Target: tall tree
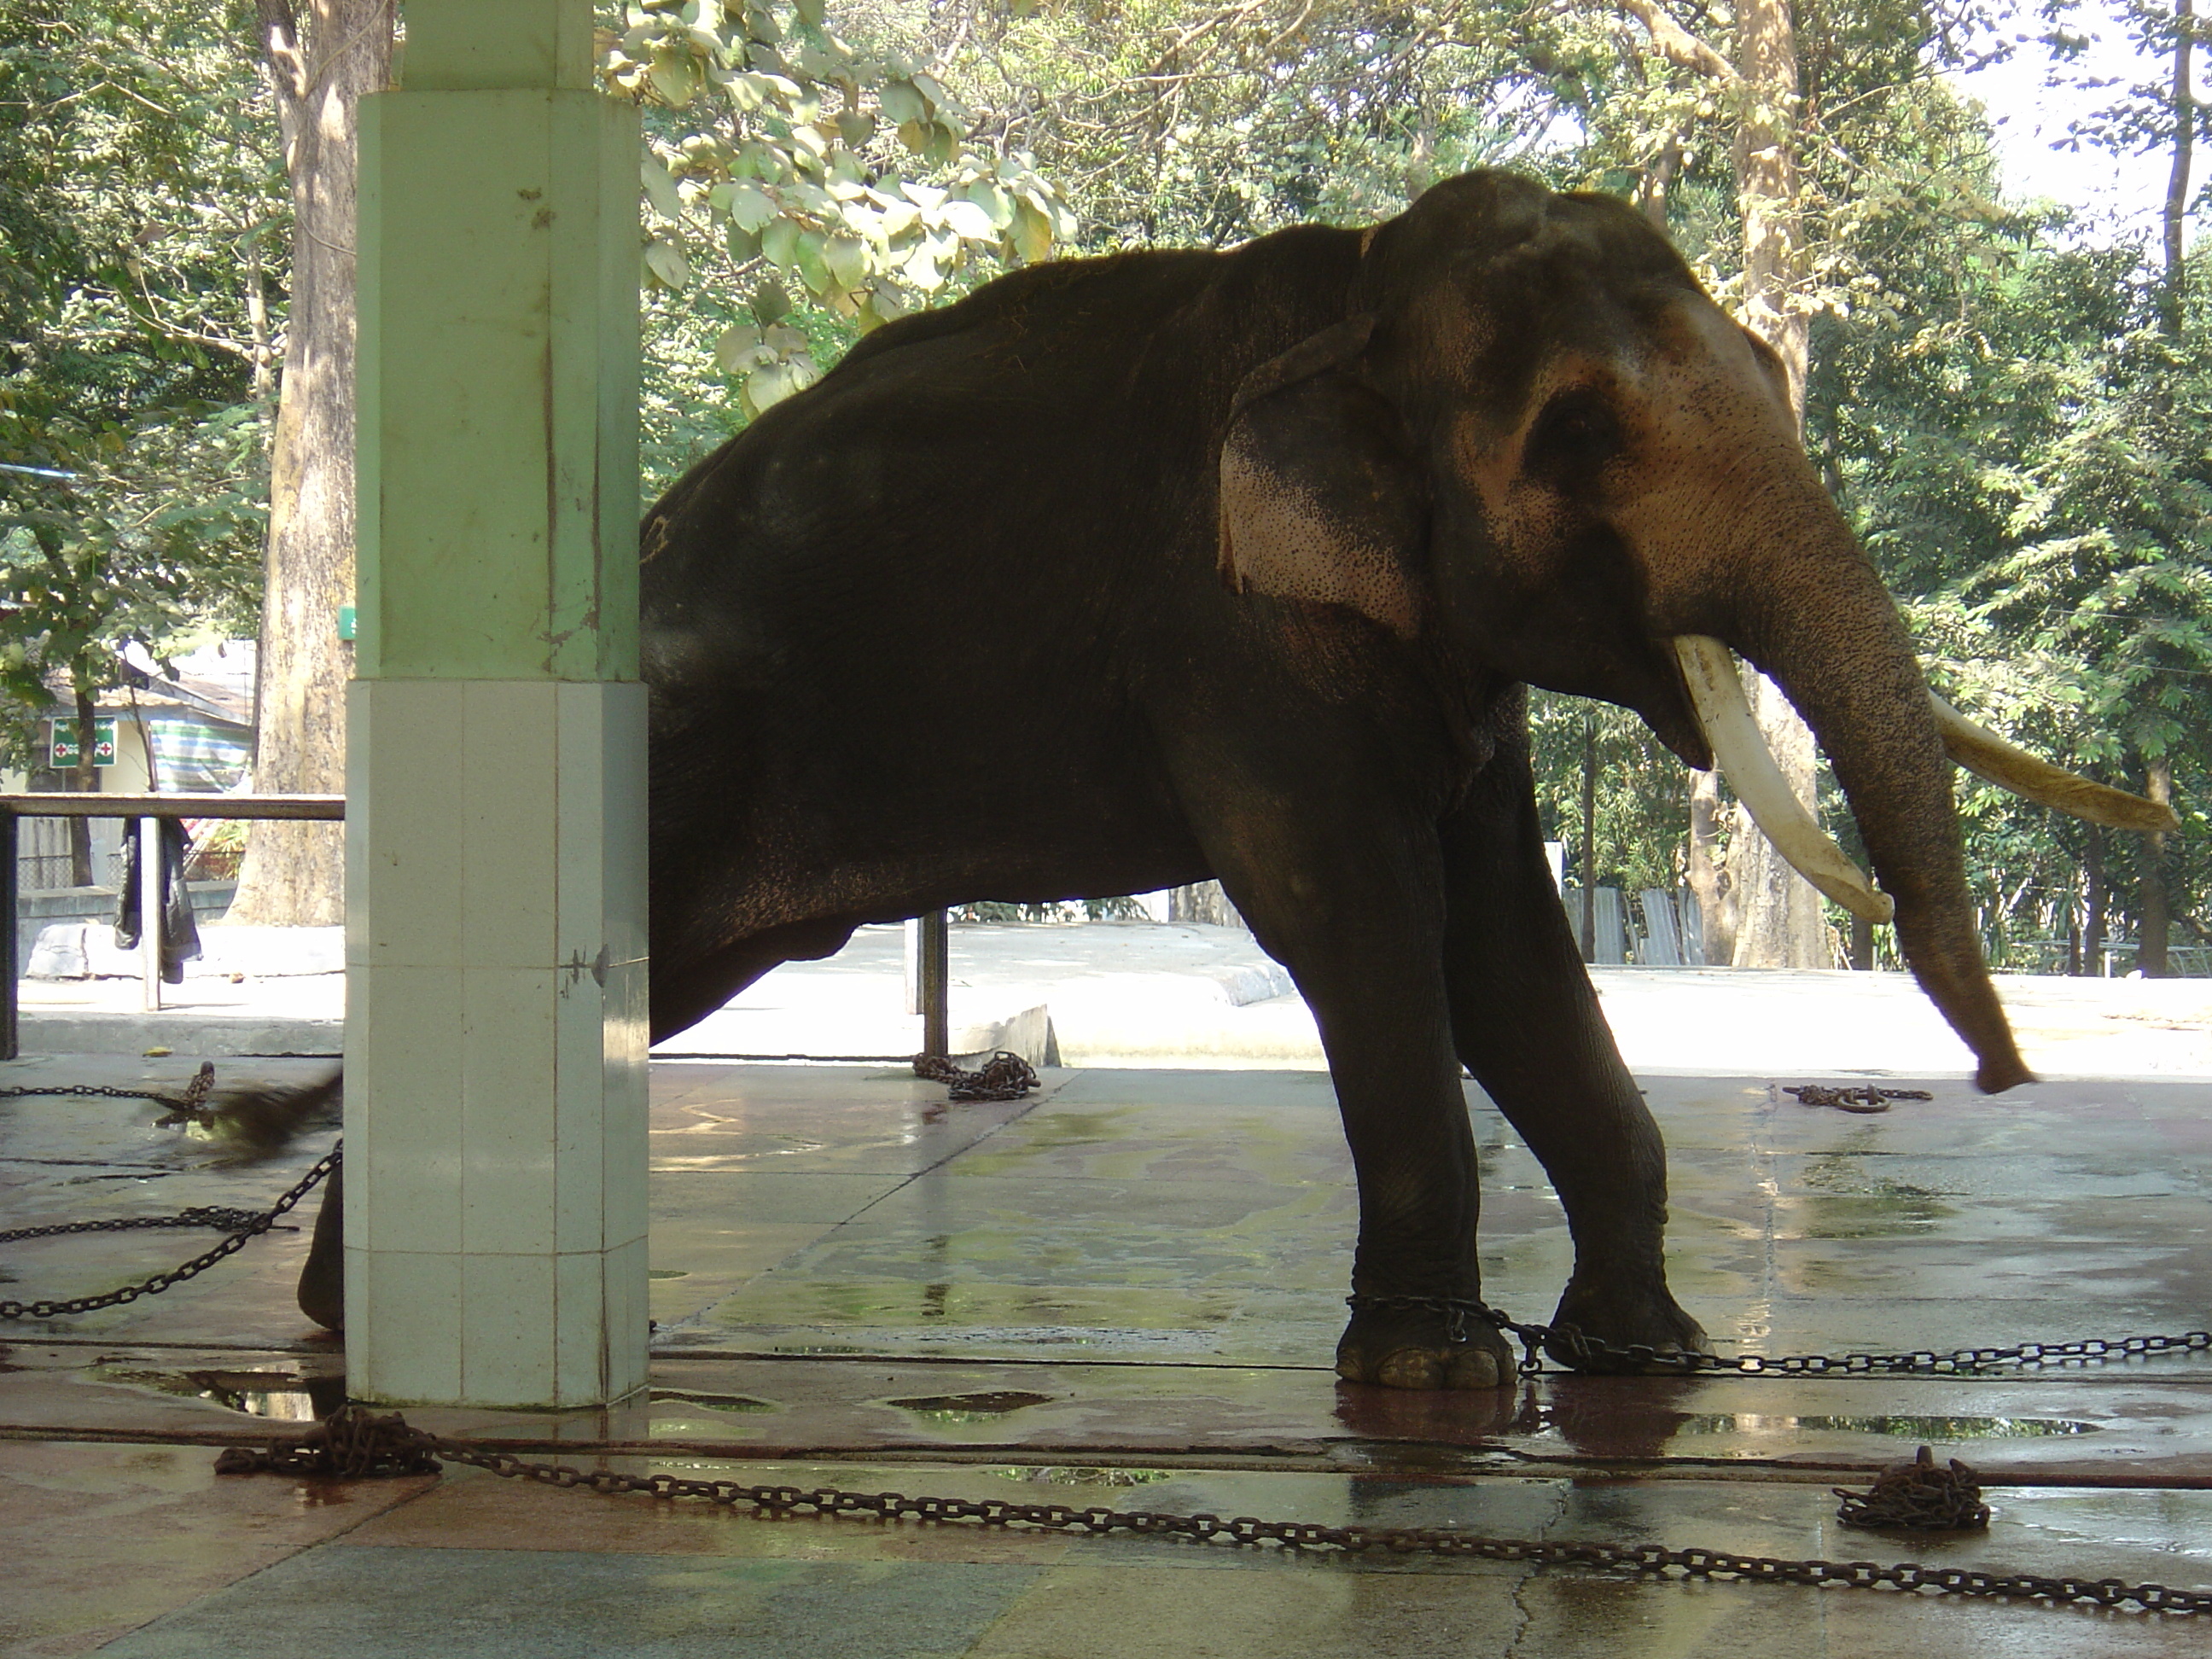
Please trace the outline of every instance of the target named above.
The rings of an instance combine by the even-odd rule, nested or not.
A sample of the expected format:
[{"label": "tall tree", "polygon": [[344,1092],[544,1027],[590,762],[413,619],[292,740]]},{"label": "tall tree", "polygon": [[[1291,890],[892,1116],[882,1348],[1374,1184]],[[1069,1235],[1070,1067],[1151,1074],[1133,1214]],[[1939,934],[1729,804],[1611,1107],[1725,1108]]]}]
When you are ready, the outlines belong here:
[{"label": "tall tree", "polygon": [[[209,634],[251,627],[263,509],[255,264],[276,211],[249,71],[236,52],[232,10],[192,11],[138,0],[0,0],[0,744],[16,762],[29,758],[33,721],[56,701],[75,709],[82,733],[100,696],[131,676],[122,653],[134,644],[160,658]],[[74,836],[74,879],[92,880],[88,840]],[[97,787],[90,743],[74,773],[79,787]]]},{"label": "tall tree", "polygon": [[[1744,231],[1738,319],[1774,348],[1787,372],[1793,413],[1802,424],[1808,345],[1798,142],[1802,123],[1796,21],[1790,0],[1741,0],[1735,9],[1734,58],[1686,27],[1655,0],[1622,0],[1662,57],[1706,80],[1735,107],[1733,169]],[[1832,965],[1820,897],[1740,812],[1728,845],[1724,880],[1712,870],[1714,789],[1710,779],[1692,805],[1690,871],[1700,906],[1714,905],[1705,917],[1708,951],[1727,940],[1734,966],[1802,969]],[[1809,809],[1816,805],[1817,752],[1811,732],[1773,683],[1758,674],[1749,690],[1752,708],[1785,778]]]},{"label": "tall tree", "polygon": [[[2191,61],[2197,27],[2192,0],[2174,0],[2169,93],[2171,167],[2161,211],[2163,265],[2159,325],[2177,368],[2188,304],[2185,235],[2197,118]],[[2166,834],[2159,831],[2146,838],[2138,894],[2138,966],[2148,977],[2168,975],[2171,914],[2166,870]],[[2153,800],[2169,804],[2173,794],[2172,757],[2162,747],[2143,757],[2144,793]],[[2161,411],[2171,418],[2172,398],[2160,395]]]},{"label": "tall tree", "polygon": [[[355,513],[353,481],[356,258],[353,246],[357,178],[356,112],[359,97],[390,83],[394,0],[257,0],[262,60],[276,110],[294,216],[290,297],[271,464],[270,506],[258,659],[255,787],[266,793],[342,793],[344,787],[343,709],[350,655],[339,638],[339,611],[353,599]],[[329,925],[343,920],[343,831],[332,824],[265,823],[252,830],[229,919],[270,925]]]}]

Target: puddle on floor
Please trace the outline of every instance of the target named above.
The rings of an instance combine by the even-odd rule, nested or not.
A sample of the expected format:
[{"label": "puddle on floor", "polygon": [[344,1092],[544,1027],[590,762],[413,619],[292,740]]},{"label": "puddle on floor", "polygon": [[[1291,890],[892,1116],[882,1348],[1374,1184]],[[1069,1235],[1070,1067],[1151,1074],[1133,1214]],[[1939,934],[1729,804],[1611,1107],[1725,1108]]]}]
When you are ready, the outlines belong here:
[{"label": "puddle on floor", "polygon": [[319,1420],[346,1401],[344,1376],[302,1376],[290,1372],[221,1370],[168,1371],[100,1366],[87,1373],[100,1381],[149,1389],[176,1397],[207,1399],[230,1411],[276,1421],[304,1422]]},{"label": "puddle on floor", "polygon": [[1053,1402],[1055,1396],[1022,1391],[998,1391],[890,1400],[884,1403],[911,1413],[927,1421],[947,1426],[964,1425],[989,1421],[1033,1406]]},{"label": "puddle on floor", "polygon": [[1004,1480],[1024,1483],[1079,1486],[1132,1487],[1168,1481],[1174,1476],[1169,1470],[1121,1468],[1108,1468],[1083,1466],[1012,1466],[987,1471]]},{"label": "puddle on floor", "polygon": [[1857,1416],[1775,1415],[1761,1413],[1720,1413],[1688,1416],[1675,1427],[1675,1435],[1767,1434],[1821,1431],[1863,1433],[1934,1443],[1988,1439],[2022,1438],[2094,1434],[2103,1431],[2104,1425],[2081,1420],[1967,1416],[1876,1415]]},{"label": "puddle on floor", "polygon": [[749,1396],[667,1389],[655,1389],[650,1391],[651,1401],[687,1404],[720,1412],[744,1414],[775,1413],[782,1408],[776,1404]]}]

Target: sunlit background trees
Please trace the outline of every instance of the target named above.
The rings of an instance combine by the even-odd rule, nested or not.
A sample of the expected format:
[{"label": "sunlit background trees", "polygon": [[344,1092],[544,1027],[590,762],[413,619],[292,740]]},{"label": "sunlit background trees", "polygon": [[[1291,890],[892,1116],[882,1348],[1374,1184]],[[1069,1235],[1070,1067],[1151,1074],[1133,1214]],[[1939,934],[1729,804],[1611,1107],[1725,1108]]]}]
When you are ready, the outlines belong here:
[{"label": "sunlit background trees", "polygon": [[[1667,228],[1717,295],[1800,362],[1808,451],[1910,614],[1936,684],[1968,712],[2080,769],[2173,799],[2185,829],[2162,846],[2094,832],[1962,779],[1970,861],[1996,963],[2043,971],[2141,964],[2158,973],[2211,947],[2206,799],[2212,787],[2212,353],[2193,225],[2198,20],[2172,0],[2017,10],[1964,0],[1501,0],[1396,4],[1309,0],[651,0],[600,8],[602,85],[645,108],[641,179],[647,491],[829,368],[860,332],[1026,262],[1151,245],[1223,246],[1303,220],[1378,220],[1439,176],[1492,164],[1625,197]],[[302,221],[302,169],[350,168],[349,156],[301,153],[296,104],[368,27],[404,62],[390,0],[253,0],[182,8],[135,0],[0,0],[0,690],[19,758],[36,713],[118,683],[126,641],[162,655],[256,625],[270,523],[321,537],[331,603],[349,581],[349,509],[316,479],[343,459],[327,438],[270,473],[271,445],[349,395],[349,374],[302,371],[349,314],[350,250],[331,225]],[[1760,935],[1729,903],[1758,881],[1725,799],[1664,754],[1631,716],[1540,695],[1534,707],[1542,810],[1578,881],[1698,892],[1710,943]],[[1958,73],[2008,53],[2045,68],[2067,137],[2163,208],[2118,228],[2021,190]],[[1893,961],[1888,942],[1814,912],[1811,938],[1753,948],[1749,959]],[[266,885],[264,920],[324,920],[334,900],[330,870]],[[336,756],[332,725],[272,736],[289,701],[264,686],[264,751]],[[2139,48],[2116,78],[2081,43],[2119,32]],[[326,665],[343,659],[319,609],[295,617]]]}]

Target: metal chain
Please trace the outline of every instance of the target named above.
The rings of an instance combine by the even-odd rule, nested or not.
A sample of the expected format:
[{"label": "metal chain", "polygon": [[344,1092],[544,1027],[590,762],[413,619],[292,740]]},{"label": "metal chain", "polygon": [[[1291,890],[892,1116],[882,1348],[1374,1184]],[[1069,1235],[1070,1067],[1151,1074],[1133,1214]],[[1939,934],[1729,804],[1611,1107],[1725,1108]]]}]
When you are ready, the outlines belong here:
[{"label": "metal chain", "polygon": [[216,1081],[213,1062],[203,1062],[179,1097],[149,1088],[85,1085],[16,1085],[0,1088],[0,1099],[42,1097],[142,1099],[166,1107],[170,1114],[156,1127],[163,1127],[188,1120],[205,1121],[206,1102]]},{"label": "metal chain", "polygon": [[1102,1535],[1117,1532],[1296,1549],[1471,1558],[1629,1572],[1651,1577],[1839,1586],[2052,1602],[2186,1614],[2212,1612],[2212,1594],[2152,1583],[1926,1565],[1744,1556],[1717,1550],[1488,1537],[1446,1528],[1335,1527],[1308,1522],[1017,1503],[686,1479],[669,1474],[639,1475],[532,1462],[412,1429],[398,1413],[380,1418],[349,1405],[304,1437],[227,1450],[217,1462],[217,1472],[331,1474],[428,1472],[439,1460],[482,1468],[496,1476],[602,1494],[645,1494],[661,1500],[691,1498],[774,1517],[804,1515],[976,1525]]},{"label": "metal chain", "polygon": [[249,1226],[262,1212],[218,1206],[192,1206],[171,1215],[78,1221],[0,1231],[0,1243],[71,1234],[141,1230],[206,1227],[230,1232]]},{"label": "metal chain", "polygon": [[1781,1091],[1795,1097],[1801,1104],[1810,1107],[1830,1107],[1861,1114],[1887,1113],[1891,1101],[1926,1101],[1933,1098],[1929,1091],[1880,1088],[1869,1085],[1833,1087],[1814,1085],[1784,1086]]},{"label": "metal chain", "polygon": [[229,1235],[211,1249],[165,1273],[160,1273],[140,1283],[95,1296],[32,1302],[0,1300],[0,1320],[41,1319],[78,1315],[137,1301],[141,1296],[157,1294],[191,1279],[239,1250],[254,1238],[266,1233],[342,1162],[342,1139],[295,1185],[263,1212],[228,1211],[207,1207],[188,1210],[172,1217],[63,1224],[0,1234],[0,1241],[94,1231],[125,1231],[151,1227],[230,1224]]},{"label": "metal chain", "polygon": [[955,1066],[946,1055],[916,1054],[912,1065],[916,1076],[946,1084],[951,1102],[1010,1101],[1021,1098],[1040,1084],[1030,1066],[1018,1054],[1000,1050],[978,1070],[966,1070]]},{"label": "metal chain", "polygon": [[1628,1361],[1640,1368],[1662,1368],[1686,1374],[1726,1374],[1758,1376],[1924,1375],[1971,1375],[1983,1367],[2002,1364],[2089,1364],[2161,1352],[2212,1351],[2212,1331],[1967,1348],[1941,1353],[1933,1351],[1775,1356],[1746,1354],[1732,1357],[1643,1344],[1617,1345],[1586,1335],[1572,1326],[1522,1322],[1477,1299],[1422,1296],[1355,1294],[1345,1299],[1351,1309],[1393,1308],[1444,1314],[1450,1341],[1464,1342],[1467,1321],[1477,1318],[1518,1339],[1525,1351],[1517,1370],[1525,1376],[1544,1372],[1543,1349],[1552,1344],[1578,1359],[1601,1358]]},{"label": "metal chain", "polygon": [[1958,1531],[1986,1529],[1992,1512],[1984,1501],[1978,1475],[1969,1466],[1954,1457],[1944,1467],[1936,1464],[1931,1447],[1922,1445],[1913,1460],[1895,1464],[1881,1473],[1864,1492],[1838,1486],[1831,1490],[1841,1500],[1837,1516],[1847,1527],[1875,1530]]}]

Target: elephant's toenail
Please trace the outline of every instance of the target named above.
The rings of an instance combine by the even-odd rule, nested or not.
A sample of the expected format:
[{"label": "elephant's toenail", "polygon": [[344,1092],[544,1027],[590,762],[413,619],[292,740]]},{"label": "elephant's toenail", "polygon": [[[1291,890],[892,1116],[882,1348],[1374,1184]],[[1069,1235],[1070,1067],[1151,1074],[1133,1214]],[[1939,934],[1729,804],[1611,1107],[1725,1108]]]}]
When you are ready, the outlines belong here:
[{"label": "elephant's toenail", "polygon": [[1435,1389],[1443,1386],[1443,1368],[1436,1353],[1419,1350],[1404,1348],[1390,1354],[1376,1370],[1376,1381],[1385,1387],[1412,1389]]},{"label": "elephant's toenail", "polygon": [[1499,1388],[1511,1381],[1496,1354],[1485,1349],[1462,1350],[1453,1356],[1449,1365],[1446,1386],[1453,1389],[1468,1390]]}]

